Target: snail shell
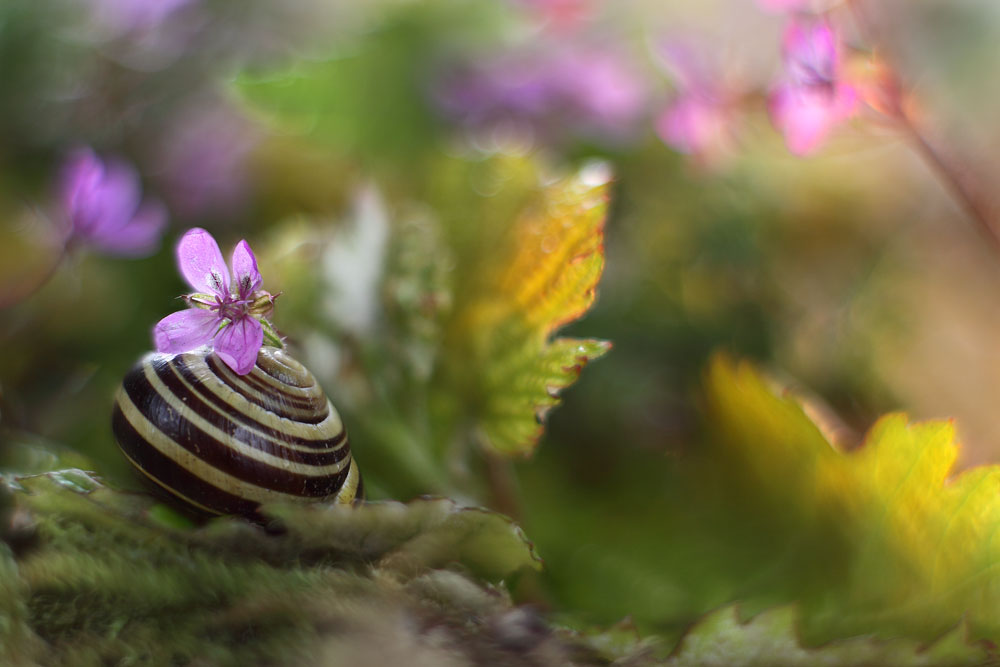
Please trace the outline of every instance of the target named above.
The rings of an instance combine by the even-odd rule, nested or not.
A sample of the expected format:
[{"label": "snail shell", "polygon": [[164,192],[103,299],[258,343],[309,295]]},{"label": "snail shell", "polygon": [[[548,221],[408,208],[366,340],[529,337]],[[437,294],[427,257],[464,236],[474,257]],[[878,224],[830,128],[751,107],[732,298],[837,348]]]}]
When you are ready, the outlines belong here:
[{"label": "snail shell", "polygon": [[260,503],[279,501],[325,501],[348,504],[362,497],[360,473],[351,453],[342,420],[310,372],[285,351],[264,345],[259,352],[255,367],[245,376],[237,375],[208,348],[175,355],[149,353],[129,371],[116,395],[112,423],[115,438],[125,456],[161,495],[184,509],[201,515],[238,514],[254,517]]}]

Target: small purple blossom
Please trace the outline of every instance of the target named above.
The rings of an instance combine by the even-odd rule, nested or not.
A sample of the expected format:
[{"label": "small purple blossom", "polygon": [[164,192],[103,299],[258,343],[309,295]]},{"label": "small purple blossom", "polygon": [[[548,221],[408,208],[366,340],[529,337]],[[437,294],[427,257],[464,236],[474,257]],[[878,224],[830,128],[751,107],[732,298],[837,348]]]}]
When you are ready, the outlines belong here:
[{"label": "small purple blossom", "polygon": [[715,98],[696,93],[687,93],[679,96],[668,105],[655,121],[655,128],[658,135],[664,142],[679,152],[697,157],[705,161],[712,161],[716,156],[727,153],[733,141],[731,129],[732,115],[727,105]]},{"label": "small purple blossom", "polygon": [[177,354],[211,343],[217,355],[236,373],[244,375],[251,371],[263,342],[266,328],[274,339],[273,332],[263,315],[272,308],[274,297],[260,289],[262,281],[253,252],[245,240],[240,241],[233,253],[231,262],[234,284],[216,241],[205,229],[195,228],[187,231],[178,244],[176,253],[180,271],[187,282],[197,292],[186,297],[192,308],[169,315],[156,324],[152,333],[158,352]]},{"label": "small purple blossom", "polygon": [[151,254],[159,247],[160,238],[167,222],[166,211],[160,203],[148,200],[141,202],[141,189],[137,173],[129,164],[116,158],[103,161],[89,149],[81,149],[72,153],[63,167],[60,188],[60,200],[67,243],[81,242],[113,255],[139,257]]},{"label": "small purple blossom", "polygon": [[227,218],[239,213],[247,203],[250,190],[248,160],[260,137],[251,123],[234,109],[216,102],[199,102],[183,110],[162,131],[163,140],[157,151],[157,163],[162,166],[161,180],[164,193],[173,210],[179,214],[191,218],[203,217]]},{"label": "small purple blossom", "polygon": [[458,71],[454,71],[435,89],[436,101],[442,110],[473,128],[494,127],[510,120],[527,125],[543,139],[558,140],[569,134],[614,142],[635,132],[648,96],[647,82],[632,62],[615,49],[594,45],[563,42],[554,45],[546,44],[536,48],[523,49],[490,58]]},{"label": "small purple blossom", "polygon": [[792,19],[785,32],[783,43],[784,76],[771,95],[769,106],[774,125],[783,132],[788,149],[796,155],[805,155],[817,149],[836,125],[853,115],[857,107],[859,96],[857,89],[841,77],[842,61],[840,41],[831,24],[824,19]]},{"label": "small purple blossom", "polygon": [[86,0],[97,21],[115,37],[130,33],[149,32],[155,30],[169,19],[173,15],[186,6],[194,4],[198,0]]}]

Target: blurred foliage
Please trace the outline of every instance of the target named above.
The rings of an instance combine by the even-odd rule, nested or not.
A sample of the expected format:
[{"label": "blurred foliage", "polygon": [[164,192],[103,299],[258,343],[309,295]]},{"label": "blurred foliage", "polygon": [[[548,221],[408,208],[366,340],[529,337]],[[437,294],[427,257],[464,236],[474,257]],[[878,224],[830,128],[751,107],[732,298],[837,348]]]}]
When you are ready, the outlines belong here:
[{"label": "blurred foliage", "polygon": [[[102,0],[12,0],[0,5],[0,296],[11,288],[25,296],[0,314],[0,440],[0,644],[25,664],[335,662],[431,664],[980,664],[996,658],[978,639],[1000,640],[993,581],[996,469],[986,465],[951,478],[957,427],[969,459],[995,458],[1000,435],[992,403],[1000,362],[991,341],[1000,322],[991,304],[1000,268],[911,157],[878,128],[846,127],[823,155],[804,162],[787,157],[762,113],[745,114],[739,153],[707,170],[668,150],[652,131],[673,86],[649,46],[677,31],[728,53],[749,83],[768,81],[777,63],[780,21],[747,3],[563,3],[575,11],[551,16],[542,1],[385,0],[364,3],[203,0],[187,3],[147,27],[100,21]],[[266,290],[281,292],[273,321],[325,387],[344,418],[371,498],[413,502],[373,504],[356,510],[269,508],[268,531],[231,518],[196,528],[143,495],[107,428],[111,397],[126,369],[151,345],[149,330],[184,290],[169,247],[192,224],[208,227],[226,250],[245,237],[257,253]],[[448,114],[435,98],[442,75],[504,53],[556,53],[563,45],[619,52],[644,79],[647,107],[615,137],[553,137],[507,108],[494,126],[472,126]],[[129,263],[77,247],[64,257],[52,236],[62,219],[56,195],[60,158],[81,143],[136,164],[146,193],[167,203],[173,222],[160,253]],[[952,124],[988,119],[996,104],[977,83],[998,16],[983,6],[886,3],[886,42]],[[505,518],[440,500],[412,500],[430,492],[506,513],[524,527],[536,549]],[[921,418],[960,415],[956,425],[877,416],[901,406]],[[574,126],[583,111],[555,108],[544,117]],[[718,349],[758,362],[763,371],[712,356]],[[107,487],[80,473],[44,474],[69,467],[95,471]],[[583,365],[609,349],[615,348],[569,389]]]},{"label": "blurred foliage", "polygon": [[[6,664],[183,664],[199,658],[219,665],[272,664],[340,664],[347,655],[367,664],[406,662],[410,664],[511,664],[523,659],[558,659],[572,647],[543,628],[531,628],[531,619],[520,619],[502,590],[476,583],[456,567],[493,580],[511,577],[522,567],[538,567],[530,546],[508,520],[489,512],[459,509],[446,500],[375,504],[341,512],[335,507],[312,508],[304,513],[280,507],[264,510],[270,520],[268,531],[239,520],[220,521],[193,530],[146,496],[111,491],[82,471],[66,470],[41,476],[5,479],[5,493],[15,495],[12,516],[4,528],[0,654]],[[517,642],[526,631],[527,645]]]},{"label": "blurred foliage", "polygon": [[[603,229],[607,199],[606,167],[595,165],[542,186],[543,170],[524,159],[497,159],[480,164],[481,177],[464,171],[465,162],[442,159],[436,167],[440,177],[432,196],[455,207],[435,206],[446,218],[416,212],[390,217],[383,195],[370,189],[359,201],[349,227],[327,234],[296,222],[291,251],[284,243],[261,254],[262,267],[287,285],[297,285],[281,298],[284,312],[303,313],[298,322],[314,324],[317,332],[302,340],[306,354],[337,359],[334,367],[315,366],[319,378],[329,380],[333,396],[369,453],[365,464],[378,495],[389,481],[397,494],[446,493],[485,499],[487,492],[477,475],[444,472],[481,465],[483,451],[509,455],[530,453],[540,435],[545,413],[557,403],[559,391],[573,382],[588,361],[604,353],[608,344],[593,339],[551,338],[557,329],[581,316],[592,303],[603,266]],[[490,197],[467,194],[469,176],[496,181]],[[317,274],[326,278],[322,289],[309,288]],[[341,337],[335,352],[328,344]]]},{"label": "blurred foliage", "polygon": [[556,404],[559,391],[571,383],[589,361],[604,354],[610,346],[606,342],[589,339],[561,338],[549,341],[553,332],[584,314],[594,301],[596,286],[604,266],[603,239],[606,181],[601,173],[597,183],[587,182],[585,173],[548,188],[539,201],[508,229],[513,251],[498,242],[456,294],[453,319],[443,335],[451,360],[462,359],[461,365],[453,364],[447,375],[460,377],[448,380],[447,394],[467,397],[482,423],[486,446],[501,454],[529,453],[541,435],[543,415]]},{"label": "blurred foliage", "polygon": [[863,637],[829,643],[817,648],[804,648],[797,637],[795,611],[791,608],[782,608],[760,614],[746,622],[740,622],[738,608],[726,607],[713,612],[702,619],[685,635],[676,652],[665,664],[681,666],[686,665],[709,667],[722,666],[745,667],[779,665],[784,667],[820,665],[880,665],[887,667],[918,665],[937,666],[980,665],[988,663],[994,654],[987,646],[967,643],[963,628],[958,628],[929,645],[907,640],[882,641]]}]

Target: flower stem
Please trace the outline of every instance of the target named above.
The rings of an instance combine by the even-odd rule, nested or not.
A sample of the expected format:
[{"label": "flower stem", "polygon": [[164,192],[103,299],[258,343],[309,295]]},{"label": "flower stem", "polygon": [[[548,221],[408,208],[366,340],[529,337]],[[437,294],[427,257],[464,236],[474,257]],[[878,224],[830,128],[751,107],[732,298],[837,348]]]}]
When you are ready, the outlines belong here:
[{"label": "flower stem", "polygon": [[[977,225],[995,250],[1000,254],[1000,228],[996,224],[997,215],[1000,210],[979,184],[975,173],[952,154],[948,153],[929,137],[927,132],[908,109],[899,76],[896,69],[884,61],[883,55],[883,62],[886,67],[881,84],[878,108],[901,132],[917,153],[931,169],[956,202]],[[862,6],[861,0],[846,0],[846,5],[853,17],[859,33],[863,39],[876,48],[883,43],[871,18]]]},{"label": "flower stem", "polygon": [[1000,232],[995,223],[996,206],[985,197],[983,192],[975,186],[972,172],[930,142],[927,136],[909,116],[904,114],[901,119],[901,127],[918,153],[936,173],[958,203],[977,224],[997,252],[1000,252]]},{"label": "flower stem", "polygon": [[977,184],[977,178],[974,172],[931,140],[927,133],[908,110],[902,98],[901,89],[893,76],[888,89],[886,114],[899,128],[918,154],[927,163],[963,210],[979,227],[991,244],[994,250],[1000,253],[1000,230],[996,222],[998,207]]}]

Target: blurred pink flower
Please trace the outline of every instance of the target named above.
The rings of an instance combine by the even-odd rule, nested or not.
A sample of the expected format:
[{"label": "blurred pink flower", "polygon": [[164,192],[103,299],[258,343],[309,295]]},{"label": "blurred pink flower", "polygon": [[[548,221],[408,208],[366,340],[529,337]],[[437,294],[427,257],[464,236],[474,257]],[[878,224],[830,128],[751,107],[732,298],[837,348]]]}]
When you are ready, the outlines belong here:
[{"label": "blurred pink flower", "polygon": [[140,202],[141,190],[138,176],[133,168],[123,161],[115,159],[103,161],[87,148],[73,152],[63,167],[60,188],[60,203],[62,208],[66,243],[81,242],[110,254],[134,257],[149,255],[157,249],[167,221],[166,211],[160,203],[148,200]]},{"label": "blurred pink flower", "polygon": [[856,87],[842,78],[841,43],[831,24],[827,20],[795,18],[786,28],[783,43],[784,76],[772,93],[769,103],[772,120],[777,128],[783,133],[789,150],[796,155],[805,155],[817,149],[835,126],[853,115],[858,105],[859,95]]},{"label": "blurred pink flower", "polygon": [[158,352],[174,354],[186,352],[211,342],[217,355],[236,373],[244,375],[252,370],[265,336],[259,304],[271,305],[274,298],[263,292],[257,292],[262,282],[254,254],[244,239],[237,245],[232,256],[231,264],[236,283],[231,290],[230,274],[215,239],[205,229],[195,228],[185,233],[177,246],[177,259],[181,273],[196,293],[186,297],[192,308],[169,315],[156,324],[152,333]]},{"label": "blurred pink flower", "polygon": [[591,15],[594,10],[594,5],[598,0],[513,0],[514,3],[525,7],[533,11],[554,28],[561,30],[572,30]]},{"label": "blurred pink flower", "polygon": [[616,141],[633,133],[645,109],[648,93],[646,80],[630,61],[614,49],[562,43],[554,47],[547,45],[502,55],[452,73],[435,90],[435,101],[444,112],[473,127],[486,127],[511,119],[529,124],[536,134],[548,140],[560,140],[568,134],[600,140]]},{"label": "blurred pink flower", "polygon": [[732,144],[731,115],[729,111],[715,100],[695,93],[680,95],[659,115],[655,122],[656,132],[664,142],[679,152],[712,160],[711,156],[726,152]]},{"label": "blurred pink flower", "polygon": [[200,0],[86,0],[98,23],[114,36],[119,36],[130,33],[137,33],[153,31],[170,18],[173,14],[186,6],[196,3]]},{"label": "blurred pink flower", "polygon": [[706,163],[714,162],[732,150],[736,139],[735,127],[738,121],[735,102],[736,95],[693,49],[673,39],[661,44],[657,54],[664,68],[674,81],[677,93],[655,120],[655,131],[665,143],[680,152],[691,155]]},{"label": "blurred pink flower", "polygon": [[229,218],[242,212],[250,193],[247,160],[261,137],[250,122],[233,109],[216,102],[191,104],[172,118],[163,132],[163,140],[157,148],[156,161],[163,168],[158,180],[172,209],[180,215],[190,218],[218,217]]},{"label": "blurred pink flower", "polygon": [[646,87],[643,79],[622,56],[609,50],[587,49],[569,49],[558,55],[549,66],[546,74],[557,98],[583,114],[583,120],[593,125],[597,129],[603,128],[610,132],[625,130],[641,114],[646,98]]},{"label": "blurred pink flower", "polygon": [[811,4],[810,0],[756,0],[757,5],[762,9],[769,12],[788,12],[808,9]]}]

